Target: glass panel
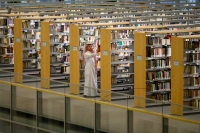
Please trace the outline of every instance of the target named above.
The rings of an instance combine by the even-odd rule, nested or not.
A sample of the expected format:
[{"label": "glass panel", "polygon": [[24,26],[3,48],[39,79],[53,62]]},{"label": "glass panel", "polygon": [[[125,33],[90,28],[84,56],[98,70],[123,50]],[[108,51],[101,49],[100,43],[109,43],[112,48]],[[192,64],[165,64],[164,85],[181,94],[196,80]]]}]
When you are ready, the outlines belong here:
[{"label": "glass panel", "polygon": [[[168,126],[169,130],[169,133],[199,133],[200,131],[200,125],[196,124],[189,123],[187,122],[179,121],[171,119],[169,119],[169,128]],[[198,117],[200,118],[199,115]]]},{"label": "glass panel", "polygon": [[20,125],[14,124],[12,124],[12,133],[36,133],[36,129],[35,129],[28,127]]},{"label": "glass panel", "polygon": [[11,91],[11,85],[9,84],[0,83],[0,117],[8,119],[10,119],[10,107]]},{"label": "glass panel", "polygon": [[0,128],[1,126],[0,131],[2,133],[10,133],[10,123],[6,121],[0,120]]},{"label": "glass panel", "polygon": [[[56,76],[55,74],[53,78],[52,76],[51,79],[55,79],[56,80],[52,80],[41,78],[40,77],[41,81],[40,79],[41,82],[37,82],[37,86],[40,88],[45,89],[51,89],[51,91],[59,92],[61,93],[65,93],[66,88],[69,88],[69,85],[67,83],[59,81],[60,80],[61,80],[59,75]],[[66,81],[68,81],[67,79]]]},{"label": "glass panel", "polygon": [[[36,76],[36,74],[24,75],[27,73],[24,73],[23,76],[23,84],[31,87],[39,87],[38,84],[39,81],[40,83],[40,79],[39,76],[41,75],[37,74]],[[29,76],[32,75],[34,76]]]},{"label": "glass panel", "polygon": [[[57,95],[52,93],[42,92],[37,92],[39,93],[38,106],[38,123],[39,127],[54,131],[62,133],[64,132],[64,126],[65,112],[65,108],[64,103],[65,99],[64,95]],[[40,103],[42,104],[39,104]]]},{"label": "glass panel", "polygon": [[140,133],[162,133],[162,116],[159,116],[151,114],[144,113],[140,112],[133,111],[133,132]]},{"label": "glass panel", "polygon": [[6,71],[0,70],[0,80],[10,82],[11,80],[12,75],[13,77],[13,73]]},{"label": "glass panel", "polygon": [[[142,97],[138,97],[134,96],[134,99],[128,101],[128,104],[129,108],[133,108],[133,109],[133,111],[128,111],[130,112],[129,117],[133,118],[131,119],[133,120],[128,122],[133,122],[131,123],[133,124],[129,123],[129,128],[134,131],[132,132],[145,133],[159,133],[163,132],[162,126],[163,118],[162,120],[163,106],[163,101],[155,100]],[[137,111],[134,110],[135,109],[137,109]],[[141,91],[143,91],[142,88]]]},{"label": "glass panel", "polygon": [[[71,99],[66,98],[66,118],[67,116],[66,120],[67,120],[66,132],[87,133],[94,133],[95,121],[95,105],[94,101],[95,97],[91,96],[85,97],[84,98],[78,97],[74,96],[76,97],[70,98]],[[72,86],[71,84],[72,89],[79,88],[77,89],[83,90],[84,88],[84,87]],[[87,89],[86,86],[85,89]]]},{"label": "glass panel", "polygon": [[[106,99],[106,95],[107,96],[111,95],[112,96],[116,96],[116,95],[120,96],[120,93],[113,95],[115,93],[112,93],[101,90],[102,96],[101,98],[105,98],[105,99],[105,100],[108,100],[108,102],[107,103],[105,102],[101,104],[98,103],[96,109],[96,116],[94,117],[99,118],[96,122],[97,124],[96,128],[97,126],[96,132],[100,133],[103,132],[107,132],[124,133],[128,131],[127,128],[128,121],[127,120],[127,115],[128,117],[127,110],[127,100],[126,95],[122,95],[125,99],[123,100],[113,101],[110,104],[109,99]],[[116,107],[115,104],[116,104],[120,105],[120,107]],[[113,102],[114,104],[112,104]],[[112,100],[112,97],[111,98]]]},{"label": "glass panel", "polygon": [[32,125],[36,125],[36,94],[36,90],[32,90],[23,88],[18,86],[15,87],[17,88],[13,87],[12,90],[12,99],[13,97],[12,104],[13,110],[12,115],[13,113],[12,120],[24,123]]},{"label": "glass panel", "polygon": [[37,133],[48,133],[50,132],[39,130],[37,130]]}]

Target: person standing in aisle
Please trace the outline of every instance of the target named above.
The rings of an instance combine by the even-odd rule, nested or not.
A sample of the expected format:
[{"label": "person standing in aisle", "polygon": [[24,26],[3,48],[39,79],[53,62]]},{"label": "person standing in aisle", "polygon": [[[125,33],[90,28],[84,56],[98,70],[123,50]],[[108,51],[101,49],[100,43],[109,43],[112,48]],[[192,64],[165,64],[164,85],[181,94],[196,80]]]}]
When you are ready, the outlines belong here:
[{"label": "person standing in aisle", "polygon": [[86,87],[97,88],[97,61],[96,59],[97,53],[94,51],[93,46],[91,43],[87,43],[86,42],[85,47],[83,51],[83,61],[85,64],[85,80],[84,87],[85,85],[84,90],[84,97],[91,96],[97,96],[100,94],[98,94],[96,89],[91,89]]}]

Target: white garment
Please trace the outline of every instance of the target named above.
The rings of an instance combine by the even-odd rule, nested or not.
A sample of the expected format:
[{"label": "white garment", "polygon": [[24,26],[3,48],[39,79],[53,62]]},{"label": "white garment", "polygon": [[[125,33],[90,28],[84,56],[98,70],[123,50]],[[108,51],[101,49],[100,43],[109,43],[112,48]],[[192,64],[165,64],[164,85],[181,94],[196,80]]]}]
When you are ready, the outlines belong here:
[{"label": "white garment", "polygon": [[95,62],[94,57],[98,54],[94,53],[89,52],[91,51],[86,51],[88,52],[85,52],[84,56],[86,64],[85,65],[85,82],[84,87],[85,85],[84,91],[84,95],[87,96],[96,96],[97,94],[97,90],[88,88],[85,87],[97,88],[97,73],[95,71]]}]

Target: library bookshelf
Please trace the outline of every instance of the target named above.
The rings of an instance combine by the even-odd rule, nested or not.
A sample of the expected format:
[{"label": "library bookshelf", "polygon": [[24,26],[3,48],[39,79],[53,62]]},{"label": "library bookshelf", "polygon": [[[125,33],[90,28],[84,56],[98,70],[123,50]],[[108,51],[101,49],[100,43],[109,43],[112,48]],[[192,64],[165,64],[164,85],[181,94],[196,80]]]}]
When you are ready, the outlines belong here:
[{"label": "library bookshelf", "polygon": [[[33,38],[32,31],[36,32],[34,31],[40,30],[39,24],[37,22],[37,27],[35,23],[33,26],[30,22],[32,21],[30,20],[39,20],[37,21],[48,19],[55,19],[56,17],[61,18],[60,16],[51,16],[49,17],[31,17],[15,18],[14,20],[14,24],[19,26],[14,28],[14,52],[14,57],[16,56],[15,60],[14,61],[14,74],[15,72],[14,81],[17,82],[22,83],[23,81],[23,72],[24,68],[31,68],[31,64],[30,61],[31,61],[35,58],[29,58],[29,56],[27,55],[31,54],[27,51],[34,49],[32,46],[31,42],[32,40],[36,40],[35,37],[35,33]],[[62,18],[65,18],[65,16],[62,16]],[[27,64],[28,61],[28,66]]]},{"label": "library bookshelf", "polygon": [[[164,104],[164,103],[169,105],[171,103],[181,104],[180,101],[184,102],[179,97],[176,95],[182,92],[177,92],[177,85],[179,84],[177,80],[179,80],[182,74],[178,74],[179,78],[178,78],[173,75],[177,75],[173,73],[176,72],[182,72],[182,69],[175,69],[172,62],[173,62],[174,58],[176,58],[175,53],[179,53],[179,49],[180,45],[177,45],[177,42],[173,41],[174,36],[177,34],[187,34],[192,33],[199,32],[199,29],[183,29],[181,30],[166,30],[156,31],[136,32],[134,33],[135,45],[140,47],[137,52],[137,49],[135,46],[134,53],[135,60],[134,61],[135,67],[134,67],[137,72],[135,70],[134,76],[137,77],[141,77],[139,81],[134,83],[135,88],[134,91],[135,97],[134,102],[134,106],[144,108],[148,106],[160,106]],[[148,91],[147,90],[148,86],[147,85],[147,81],[151,84],[155,84],[158,82],[164,83],[166,82],[168,83],[162,87],[154,85],[150,86],[151,90],[150,92],[151,94],[157,93],[161,93],[163,97],[155,95],[157,96],[155,97],[148,97],[149,98],[163,101],[162,103],[148,104],[144,98],[147,98]],[[159,44],[156,40],[156,42],[153,41],[153,45],[150,45],[150,49],[156,49],[162,47],[166,50],[166,48],[168,49],[167,55],[165,50],[164,55],[153,55],[151,53],[149,58],[147,49],[149,46],[149,42],[148,38],[149,36],[156,37],[157,38],[159,42],[159,38],[161,39]],[[147,69],[148,63],[147,65],[148,60],[156,61],[159,60],[169,60],[167,64],[166,61],[163,66],[163,61],[161,61],[161,66],[151,66],[151,67]],[[149,80],[148,70],[155,72],[163,71],[164,74],[156,73],[154,78],[150,79]],[[169,72],[165,78],[166,71],[170,71]],[[137,61],[140,63],[137,67]],[[155,54],[155,50],[152,52]],[[183,57],[182,55],[179,56]],[[181,47],[180,50],[181,52]],[[166,87],[167,84],[167,88]]]},{"label": "library bookshelf", "polygon": [[[189,113],[199,113],[198,109],[196,108],[200,108],[200,104],[199,99],[200,95],[199,78],[200,71],[199,70],[199,42],[200,36],[198,35],[190,35],[186,36],[180,36],[172,37],[172,77],[172,81],[171,109],[171,114],[183,116],[182,115]],[[193,109],[186,110],[184,106],[181,105],[183,105],[193,107]]]}]

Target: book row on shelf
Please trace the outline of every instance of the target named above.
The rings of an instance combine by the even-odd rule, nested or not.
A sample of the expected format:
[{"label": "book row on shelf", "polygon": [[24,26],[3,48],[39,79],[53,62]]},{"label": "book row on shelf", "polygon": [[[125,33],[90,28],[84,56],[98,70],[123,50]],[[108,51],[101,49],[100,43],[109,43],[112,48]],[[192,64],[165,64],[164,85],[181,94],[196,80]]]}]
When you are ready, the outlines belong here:
[{"label": "book row on shelf", "polygon": [[155,93],[153,94],[145,96],[150,99],[153,99],[158,100],[163,102],[167,102],[167,103],[171,101],[171,94],[170,93],[162,94]]},{"label": "book row on shelf", "polygon": [[1,18],[0,21],[0,26],[12,26],[14,23],[14,18]]}]

